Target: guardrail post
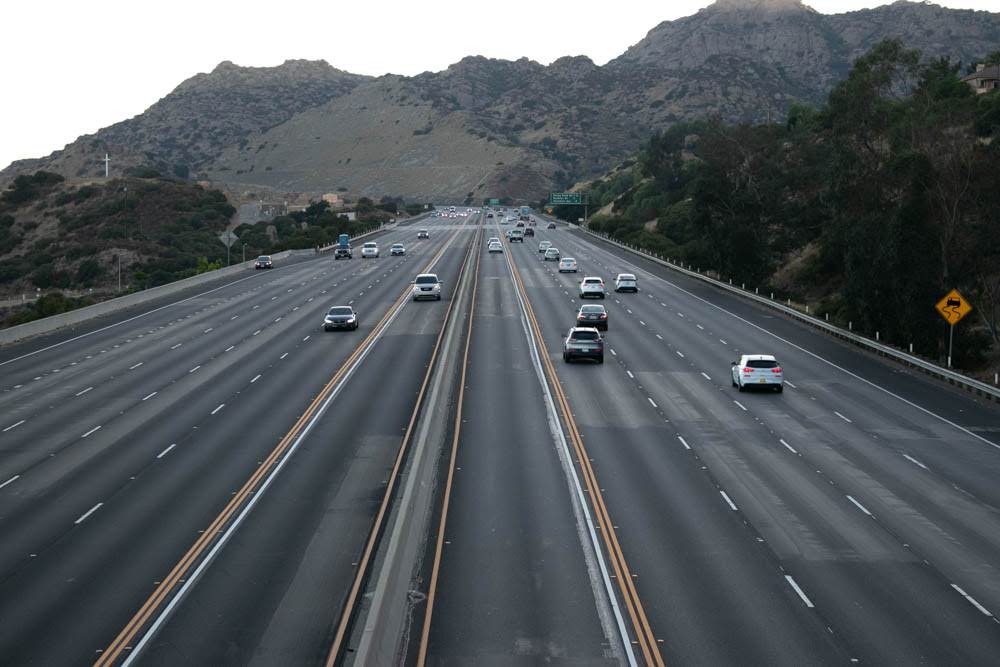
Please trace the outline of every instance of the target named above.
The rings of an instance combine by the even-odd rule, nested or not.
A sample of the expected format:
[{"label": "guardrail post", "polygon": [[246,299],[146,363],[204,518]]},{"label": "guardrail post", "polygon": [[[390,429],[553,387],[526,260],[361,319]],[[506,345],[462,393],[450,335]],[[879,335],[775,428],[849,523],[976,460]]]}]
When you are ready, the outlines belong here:
[{"label": "guardrail post", "polygon": [[755,294],[759,294],[759,288],[755,288]]},{"label": "guardrail post", "polygon": [[994,376],[994,384],[996,385],[1000,384],[1000,373],[995,373]]},{"label": "guardrail post", "polygon": [[880,339],[880,332],[878,331],[876,331],[876,333],[875,337],[876,341],[879,341]]},{"label": "guardrail post", "polygon": [[770,298],[773,300],[774,299],[774,295],[773,290],[770,294]]},{"label": "guardrail post", "polygon": [[849,331],[852,331],[853,329],[853,322],[851,321],[849,321]]},{"label": "guardrail post", "polygon": [[829,312],[825,313],[825,319],[828,323],[829,322]]},{"label": "guardrail post", "polygon": [[909,353],[912,354],[913,354],[913,343],[910,343],[908,347],[909,349]]},{"label": "guardrail post", "polygon": [[741,289],[744,289],[745,291],[745,283],[741,283]]},{"label": "guardrail post", "polygon": [[807,303],[805,306],[805,310],[806,314],[809,314],[809,307]]}]

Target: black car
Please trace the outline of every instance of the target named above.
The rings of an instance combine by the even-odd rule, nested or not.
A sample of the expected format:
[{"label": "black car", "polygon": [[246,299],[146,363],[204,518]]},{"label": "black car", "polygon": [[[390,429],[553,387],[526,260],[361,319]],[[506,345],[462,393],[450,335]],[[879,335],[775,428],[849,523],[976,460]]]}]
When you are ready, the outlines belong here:
[{"label": "black car", "polygon": [[258,257],[255,263],[255,269],[269,269],[273,268],[272,260],[270,256],[263,255]]},{"label": "black car", "polygon": [[547,225],[547,229],[553,230],[551,229],[556,229],[556,227],[555,223],[551,222]]},{"label": "black car", "polygon": [[324,320],[323,326],[325,331],[331,331],[337,329],[357,330],[358,326],[358,315],[351,306],[334,306],[329,311]]},{"label": "black car", "polygon": [[531,227],[526,227],[524,231],[524,236],[529,236],[534,237],[535,235],[534,229]]},{"label": "black car", "polygon": [[581,327],[594,327],[599,330],[608,331],[608,314],[604,305],[595,305],[587,304],[581,306],[577,315],[577,325]]}]

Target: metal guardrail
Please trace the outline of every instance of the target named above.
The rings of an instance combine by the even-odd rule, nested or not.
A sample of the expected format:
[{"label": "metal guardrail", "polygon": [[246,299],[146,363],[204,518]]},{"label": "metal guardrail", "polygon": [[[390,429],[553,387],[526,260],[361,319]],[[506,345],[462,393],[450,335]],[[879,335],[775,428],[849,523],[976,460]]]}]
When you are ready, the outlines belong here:
[{"label": "metal guardrail", "polygon": [[729,292],[779,311],[800,321],[883,356],[891,358],[898,362],[921,370],[928,374],[992,400],[1000,401],[1000,388],[943,367],[861,335],[844,329],[753,292],[734,286],[650,254],[637,248],[612,239],[605,235],[595,233],[581,226],[570,224],[571,228],[580,230],[584,233],[670,269],[702,281]]}]

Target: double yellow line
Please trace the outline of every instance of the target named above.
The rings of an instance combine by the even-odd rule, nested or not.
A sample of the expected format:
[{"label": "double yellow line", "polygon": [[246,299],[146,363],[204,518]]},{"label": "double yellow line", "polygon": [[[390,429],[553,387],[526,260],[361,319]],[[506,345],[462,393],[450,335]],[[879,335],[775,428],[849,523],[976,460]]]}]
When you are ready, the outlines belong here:
[{"label": "double yellow line", "polygon": [[539,356],[544,366],[552,392],[556,398],[563,416],[563,421],[577,456],[593,509],[598,521],[600,532],[614,570],[615,576],[636,635],[637,642],[647,665],[663,666],[664,662],[658,648],[658,643],[646,615],[619,542],[598,482],[566,396],[550,358],[538,323],[519,272],[514,261],[510,258],[509,263],[515,279],[516,286],[522,297],[532,331],[539,348]]},{"label": "double yellow line", "polygon": [[[388,514],[396,483],[403,465],[433,372],[453,306],[456,300],[453,296],[448,305],[443,324],[440,330],[408,424],[387,483],[384,495],[356,571],[353,583],[344,605],[334,638],[325,663],[326,667],[333,667],[337,662],[343,650],[358,599],[367,576],[369,567],[375,552],[385,519]],[[480,234],[476,233],[465,260],[453,294],[456,295],[471,262],[472,253],[476,251]],[[465,362],[463,363],[461,396],[464,392]],[[478,280],[478,258],[475,278]],[[475,297],[475,288],[473,288],[473,305]],[[467,364],[468,343],[466,349],[466,362]],[[472,318],[470,313],[470,328]]]},{"label": "double yellow line", "polygon": [[[356,348],[327,384],[323,388],[300,417],[258,468],[199,537],[95,662],[95,667],[103,667],[114,664],[126,647],[130,645],[139,633],[162,606],[198,560],[222,532],[227,523],[240,511],[263,479],[269,474],[333,390],[337,386],[374,339],[378,336],[399,307],[409,297],[410,288],[403,291],[374,328]],[[421,271],[427,271],[439,260],[459,232],[457,230]]]}]

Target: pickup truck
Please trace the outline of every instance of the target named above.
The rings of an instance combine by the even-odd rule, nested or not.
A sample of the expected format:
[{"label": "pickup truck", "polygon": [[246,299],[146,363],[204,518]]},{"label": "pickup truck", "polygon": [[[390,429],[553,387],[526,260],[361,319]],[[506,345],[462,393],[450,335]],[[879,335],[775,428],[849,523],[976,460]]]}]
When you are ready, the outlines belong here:
[{"label": "pickup truck", "polygon": [[341,234],[338,238],[338,244],[334,252],[334,260],[343,258],[352,259],[352,250],[350,244],[350,237],[346,234]]}]

